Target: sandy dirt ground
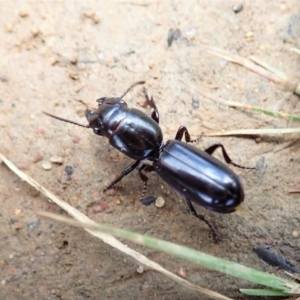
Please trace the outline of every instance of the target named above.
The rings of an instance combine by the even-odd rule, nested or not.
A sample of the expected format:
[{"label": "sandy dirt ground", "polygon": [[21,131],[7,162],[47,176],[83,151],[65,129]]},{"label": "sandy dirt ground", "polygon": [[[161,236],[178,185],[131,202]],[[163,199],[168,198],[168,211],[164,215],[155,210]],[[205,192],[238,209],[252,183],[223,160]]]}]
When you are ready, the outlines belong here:
[{"label": "sandy dirt ground", "polygon": [[[224,240],[216,245],[206,225],[188,214],[184,198],[176,194],[154,174],[150,176],[148,195],[161,196],[167,201],[163,208],[141,205],[139,199],[143,185],[136,171],[124,179],[117,189],[109,193],[102,193],[103,188],[132,161],[108,145],[107,139],[96,136],[92,131],[54,120],[41,113],[45,111],[86,124],[84,113],[86,108],[96,108],[96,99],[105,96],[119,96],[134,82],[144,80],[160,111],[160,123],[166,140],[174,137],[179,125],[185,125],[194,136],[204,132],[243,128],[275,128],[296,127],[297,123],[226,107],[201,96],[197,88],[224,99],[284,112],[297,114],[300,110],[299,97],[247,69],[227,62],[204,51],[203,46],[214,46],[244,57],[254,55],[290,74],[299,74],[300,57],[290,52],[289,48],[300,46],[300,4],[298,0],[282,1],[244,1],[243,11],[234,14],[232,7],[239,1],[134,1],[6,1],[2,0],[0,12],[0,117],[1,139],[0,151],[25,172],[60,197],[96,221],[113,225],[181,244],[221,257],[284,276],[284,272],[261,261],[252,250],[261,244],[286,257],[294,264],[300,265],[300,206],[299,194],[289,194],[290,189],[300,188],[299,135],[263,136],[260,143],[247,137],[203,138],[196,146],[203,149],[216,142],[223,142],[229,154],[237,163],[248,166],[261,166],[256,170],[233,169],[241,177],[245,191],[244,212],[224,215],[197,209],[216,225]],[[0,258],[1,276],[0,299],[208,299],[192,291],[188,290],[152,270],[145,268],[143,273],[137,273],[139,263],[91,236],[82,230],[39,218],[35,211],[42,210],[59,213],[64,213],[1,164],[0,169]],[[174,273],[184,270],[188,281],[238,299],[248,299],[237,292],[239,288],[253,286],[248,283],[154,251],[130,244],[127,244]],[[129,106],[151,113],[149,107],[143,107],[144,100],[141,85],[124,97]],[[170,29],[180,29],[181,35],[168,47],[168,36]],[[215,156],[222,159],[219,152]]]}]

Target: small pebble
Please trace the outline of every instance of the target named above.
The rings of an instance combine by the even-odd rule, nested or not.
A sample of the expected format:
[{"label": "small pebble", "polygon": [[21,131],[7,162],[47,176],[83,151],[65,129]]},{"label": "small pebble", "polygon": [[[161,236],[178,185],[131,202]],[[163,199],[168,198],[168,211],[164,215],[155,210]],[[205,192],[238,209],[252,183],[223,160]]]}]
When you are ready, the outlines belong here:
[{"label": "small pebble", "polygon": [[[115,196],[117,193],[116,189],[114,188],[115,187],[111,188],[107,190],[105,191],[107,192],[105,192],[107,196]],[[109,183],[105,184],[103,185],[105,186],[109,185],[107,184]]]},{"label": "small pebble", "polygon": [[194,28],[189,28],[186,32],[185,30],[184,36],[186,39],[191,40],[195,38],[197,34],[197,30]]},{"label": "small pebble", "polygon": [[261,136],[258,136],[254,137],[254,139],[256,143],[260,143],[262,141],[262,137]]},{"label": "small pebble", "polygon": [[64,161],[62,157],[60,156],[53,156],[50,158],[50,162],[61,165],[61,163],[62,165]]},{"label": "small pebble", "polygon": [[107,202],[101,201],[100,201],[99,205],[103,211],[104,210],[105,210],[109,208],[109,206]]},{"label": "small pebble", "polygon": [[263,157],[260,157],[256,164],[256,167],[255,167],[257,171],[260,171],[264,166],[265,161],[265,157],[261,156]]},{"label": "small pebble", "polygon": [[83,16],[87,18],[91,18],[93,14],[94,14],[92,10],[85,10],[87,11],[83,12]]},{"label": "small pebble", "polygon": [[180,30],[181,29],[175,29],[174,34],[174,39],[177,40],[178,40],[182,38],[182,34]]},{"label": "small pebble", "polygon": [[169,29],[167,40],[168,46],[169,47],[171,46],[174,40],[174,29],[170,28],[172,29]]},{"label": "small pebble", "polygon": [[73,143],[78,144],[80,141],[80,137],[78,136],[74,136],[73,139]]},{"label": "small pebble", "polygon": [[280,7],[281,10],[286,10],[287,8],[288,7],[284,4],[281,4]]},{"label": "small pebble", "polygon": [[242,11],[243,9],[243,5],[241,2],[240,4],[234,5],[232,9],[233,9],[233,12],[237,14],[238,13]]},{"label": "small pebble", "polygon": [[[8,77],[4,75],[0,75],[0,81],[3,82],[8,82]],[[1,98],[2,101],[0,101],[1,102],[3,102],[3,101]]]},{"label": "small pebble", "polygon": [[23,271],[22,274],[22,276],[26,277],[28,274],[28,272],[27,271]]},{"label": "small pebble", "polygon": [[71,166],[67,166],[65,167],[65,171],[69,177],[70,176],[73,174],[74,170],[75,169]]},{"label": "small pebble", "polygon": [[194,98],[192,98],[192,106],[194,109],[198,109],[199,107],[199,100]]},{"label": "small pebble", "polygon": [[70,63],[74,65],[77,64],[78,60],[78,56],[75,54],[71,55],[70,54],[69,59]]},{"label": "small pebble", "polygon": [[139,265],[137,269],[137,273],[141,274],[145,271],[144,270],[143,266]]},{"label": "small pebble", "polygon": [[153,196],[149,196],[141,200],[141,203],[146,206],[150,205],[157,199]]},{"label": "small pebble", "polygon": [[221,67],[225,67],[228,63],[228,60],[222,59],[219,60],[219,64]]},{"label": "small pebble", "polygon": [[186,274],[185,270],[181,267],[180,267],[177,272],[178,275],[183,278],[186,278]]},{"label": "small pebble", "polygon": [[83,17],[88,18],[86,19],[90,19],[95,23],[93,24],[97,24],[100,23],[100,19],[92,10],[88,10],[83,13]]},{"label": "small pebble", "polygon": [[169,48],[172,44],[174,40],[178,40],[182,38],[182,34],[180,30],[181,29],[170,29],[168,33],[167,44],[168,42],[168,46]]},{"label": "small pebble", "polygon": [[28,230],[31,231],[35,229],[41,222],[40,219],[35,220],[37,221],[32,222],[27,225]]},{"label": "small pebble", "polygon": [[90,206],[91,210],[93,214],[97,214],[104,211],[108,209],[109,207],[108,203],[104,201],[98,201],[100,202],[96,202]]},{"label": "small pebble", "polygon": [[95,13],[92,17],[92,19],[94,22],[94,24],[96,24],[100,23],[100,19]]},{"label": "small pebble", "polygon": [[157,208],[161,208],[165,205],[165,201],[162,197],[158,197],[155,202],[155,204]]},{"label": "small pebble", "polygon": [[298,231],[293,231],[292,234],[293,237],[296,238],[300,235],[299,234]]},{"label": "small pebble", "polygon": [[59,63],[59,61],[57,57],[52,56],[51,58],[50,56],[50,65],[54,66],[55,65],[58,63]]},{"label": "small pebble", "polygon": [[35,163],[39,162],[43,160],[43,156],[39,153],[38,153],[33,157],[33,161],[32,159],[33,163]]},{"label": "small pebble", "polygon": [[12,228],[15,230],[19,230],[23,228],[23,224],[21,222],[17,221],[13,224]]},{"label": "small pebble", "polygon": [[29,164],[27,163],[21,163],[17,165],[18,169],[23,170],[27,170],[29,168]]},{"label": "small pebble", "polygon": [[45,170],[51,170],[52,169],[52,165],[50,161],[43,161],[42,164],[42,168]]},{"label": "small pebble", "polygon": [[79,79],[79,75],[76,73],[70,73],[69,76],[72,80],[78,80]]},{"label": "small pebble", "polygon": [[14,28],[14,24],[11,22],[10,22],[6,24],[6,31],[10,33],[13,32]]},{"label": "small pebble", "polygon": [[19,12],[19,16],[23,18],[24,18],[28,16],[28,12],[24,9],[21,9]]},{"label": "small pebble", "polygon": [[253,41],[254,39],[254,33],[252,31],[248,31],[250,32],[247,32],[245,36],[248,42],[249,41]]},{"label": "small pebble", "polygon": [[21,211],[22,213],[21,209],[15,209],[14,214],[17,216],[21,215]]},{"label": "small pebble", "polygon": [[120,200],[116,200],[116,204],[119,205],[121,204],[121,201]]},{"label": "small pebble", "polygon": [[37,37],[40,33],[40,29],[38,27],[35,27],[31,28],[31,33],[33,37]]}]

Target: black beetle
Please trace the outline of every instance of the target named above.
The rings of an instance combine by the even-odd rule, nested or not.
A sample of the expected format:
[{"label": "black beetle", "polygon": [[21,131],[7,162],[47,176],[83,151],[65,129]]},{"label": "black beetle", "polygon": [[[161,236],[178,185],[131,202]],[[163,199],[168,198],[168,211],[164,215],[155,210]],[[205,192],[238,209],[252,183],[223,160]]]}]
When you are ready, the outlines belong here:
[{"label": "black beetle", "polygon": [[[141,81],[134,84],[120,97],[104,97],[97,100],[98,108],[94,110],[86,109],[86,118],[90,124],[84,125],[58,117],[48,113],[44,114],[57,119],[87,128],[92,128],[95,134],[107,137],[111,145],[129,157],[136,161],[124,170],[104,191],[113,187],[137,167],[140,177],[144,184],[141,201],[145,195],[148,179],[145,173],[154,171],[169,185],[186,198],[189,208],[194,215],[205,222],[211,229],[217,238],[217,233],[213,226],[201,215],[196,212],[192,202],[202,206],[207,209],[220,213],[229,213],[234,212],[244,199],[243,187],[238,176],[222,162],[211,156],[217,148],[221,148],[224,159],[229,164],[246,169],[255,169],[238,165],[231,160],[222,144],[214,144],[204,151],[198,149],[190,144],[199,140],[202,135],[192,140],[186,127],[180,126],[174,140],[170,140],[164,143],[161,129],[159,125],[159,113],[153,98],[149,98],[145,88],[144,92],[147,103],[153,110],[151,118],[140,110],[129,108],[123,98],[132,87],[145,82]],[[186,143],[181,142],[184,134]],[[152,162],[152,164],[146,163],[146,161]]]}]

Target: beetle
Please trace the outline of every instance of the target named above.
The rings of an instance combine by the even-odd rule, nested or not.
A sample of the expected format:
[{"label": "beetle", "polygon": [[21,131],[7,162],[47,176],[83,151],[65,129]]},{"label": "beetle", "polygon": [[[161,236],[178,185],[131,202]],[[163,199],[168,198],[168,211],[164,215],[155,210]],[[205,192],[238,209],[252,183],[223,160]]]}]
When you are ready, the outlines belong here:
[{"label": "beetle", "polygon": [[[153,97],[149,97],[146,89],[143,90],[148,105],[153,109],[151,117],[137,109],[129,108],[123,98],[134,86],[146,83],[141,81],[131,85],[121,97],[103,97],[96,100],[98,107],[92,110],[87,108],[85,114],[89,124],[85,125],[44,112],[47,115],[59,120],[87,128],[92,128],[95,134],[108,138],[111,145],[135,161],[104,189],[104,191],[112,188],[133,170],[138,168],[139,175],[144,184],[143,190],[140,198],[142,202],[146,192],[148,179],[146,172],[155,172],[170,186],[180,194],[185,197],[189,208],[192,214],[206,223],[217,237],[217,231],[201,214],[197,213],[192,203],[195,203],[209,210],[221,213],[232,213],[244,201],[244,193],[242,184],[238,176],[225,164],[211,155],[220,147],[226,163],[244,169],[255,169],[235,164],[228,155],[223,145],[219,143],[214,144],[203,151],[190,144],[197,142],[202,136],[192,139],[186,127],[180,125],[174,140],[163,141],[163,135],[159,123],[159,113]],[[186,142],[181,142],[184,135]]]}]

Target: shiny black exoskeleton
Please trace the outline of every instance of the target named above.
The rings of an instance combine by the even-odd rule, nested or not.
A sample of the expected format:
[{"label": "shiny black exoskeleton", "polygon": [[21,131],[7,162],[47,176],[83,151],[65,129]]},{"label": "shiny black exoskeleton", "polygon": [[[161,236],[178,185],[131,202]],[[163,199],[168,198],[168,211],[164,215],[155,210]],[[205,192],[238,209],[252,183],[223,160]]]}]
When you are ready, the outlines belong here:
[{"label": "shiny black exoskeleton", "polygon": [[236,208],[244,199],[244,192],[240,181],[236,174],[222,162],[210,155],[217,147],[223,147],[219,144],[216,144],[204,151],[202,151],[192,145],[175,140],[169,140],[164,146],[158,159],[154,161],[153,168],[158,175],[178,192],[191,201],[200,205],[209,210],[221,213],[232,213]]},{"label": "shiny black exoskeleton", "polygon": [[104,97],[97,100],[99,107],[95,110],[86,109],[86,117],[89,123],[89,127],[93,129],[94,133],[98,135],[107,137],[111,145],[129,157],[135,160],[141,160],[153,157],[159,152],[163,142],[162,132],[157,122],[156,116],[151,118],[141,111],[133,108],[129,108],[124,100],[121,100],[123,96],[119,98],[108,98]]},{"label": "shiny black exoskeleton", "polygon": [[[216,231],[204,217],[196,212],[192,202],[202,206],[207,209],[221,213],[231,213],[239,206],[244,199],[243,188],[238,176],[222,162],[211,156],[217,148],[221,148],[225,162],[241,168],[246,168],[234,163],[227,154],[223,145],[216,143],[204,151],[198,149],[190,144],[199,140],[201,136],[192,140],[186,127],[182,126],[178,129],[175,139],[163,143],[163,136],[159,124],[159,113],[152,96],[150,99],[144,88],[145,96],[148,104],[153,110],[151,117],[139,110],[129,108],[123,98],[134,85],[145,83],[139,82],[130,87],[121,97],[103,98],[98,99],[98,108],[94,110],[86,109],[86,117],[89,123],[87,126],[46,113],[48,115],[57,119],[87,128],[92,128],[95,134],[107,137],[111,145],[136,161],[122,172],[105,190],[109,189],[122,180],[122,178],[138,167],[139,175],[144,184],[141,201],[146,191],[148,178],[145,173],[155,171],[165,182],[186,198],[188,206],[194,215],[207,223],[216,236]],[[186,143],[181,141],[184,134]],[[145,161],[152,162],[152,165]]]}]

